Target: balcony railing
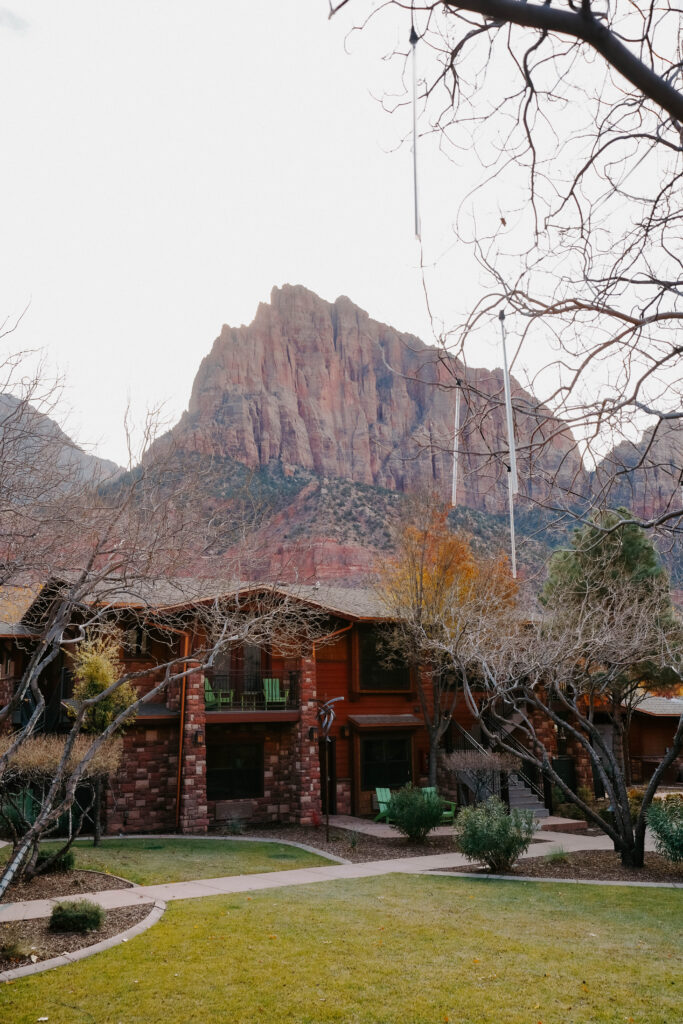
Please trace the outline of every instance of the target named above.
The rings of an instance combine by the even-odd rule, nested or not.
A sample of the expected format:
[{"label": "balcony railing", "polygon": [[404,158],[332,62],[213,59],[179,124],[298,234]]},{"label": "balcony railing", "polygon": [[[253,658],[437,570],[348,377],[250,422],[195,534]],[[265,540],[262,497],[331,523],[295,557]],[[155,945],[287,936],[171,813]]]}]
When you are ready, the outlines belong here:
[{"label": "balcony railing", "polygon": [[207,712],[297,710],[299,706],[299,673],[295,671],[280,673],[275,671],[268,673],[250,673],[246,675],[235,676],[218,674],[208,674],[205,678],[205,707]]}]

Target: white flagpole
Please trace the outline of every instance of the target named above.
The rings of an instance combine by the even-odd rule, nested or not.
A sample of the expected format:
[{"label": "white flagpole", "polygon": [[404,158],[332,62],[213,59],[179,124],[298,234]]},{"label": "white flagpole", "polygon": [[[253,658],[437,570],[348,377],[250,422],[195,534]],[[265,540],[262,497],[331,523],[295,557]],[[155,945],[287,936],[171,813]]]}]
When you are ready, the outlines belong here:
[{"label": "white flagpole", "polygon": [[507,469],[511,548],[511,559],[512,577],[516,579],[516,550],[514,512],[514,497],[518,492],[518,481],[516,461],[516,455],[510,381],[506,347],[505,316],[504,311],[500,309],[499,316],[501,327],[504,370],[504,386],[509,454],[509,465]]},{"label": "white flagpole", "polygon": [[457,504],[457,482],[458,460],[458,448],[460,420],[461,392],[460,383],[458,380],[456,391],[455,413],[454,420],[453,459],[451,504],[454,508]]},{"label": "white flagpole", "polygon": [[501,327],[504,370],[504,387],[510,467],[512,490],[512,494],[518,494],[518,481],[516,461],[516,455],[510,381],[506,349],[505,314],[501,309],[499,316]]},{"label": "white flagpole", "polygon": [[512,488],[512,474],[509,468],[507,473],[508,485],[509,511],[511,546],[511,567],[513,580],[517,578],[516,561],[515,521],[514,520],[514,498]]},{"label": "white flagpole", "polygon": [[419,38],[413,25],[411,25],[410,44],[412,48],[412,105],[413,127],[413,160],[414,182],[414,225],[415,235],[418,241],[421,239],[421,231],[419,209],[418,186],[417,145],[418,136],[417,129],[417,83],[416,50],[417,43]]}]

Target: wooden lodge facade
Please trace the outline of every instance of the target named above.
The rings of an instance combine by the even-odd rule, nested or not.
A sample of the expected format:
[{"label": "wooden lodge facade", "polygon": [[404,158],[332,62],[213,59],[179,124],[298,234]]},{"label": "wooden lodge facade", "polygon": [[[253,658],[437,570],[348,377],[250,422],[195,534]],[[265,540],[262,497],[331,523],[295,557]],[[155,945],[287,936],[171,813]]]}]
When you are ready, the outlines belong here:
[{"label": "wooden lodge facade", "polygon": [[[191,671],[141,706],[135,722],[124,731],[122,768],[107,786],[103,826],[104,833],[174,832],[199,833],[233,822],[317,824],[328,806],[331,813],[366,816],[375,813],[374,795],[376,787],[398,788],[408,782],[426,785],[429,744],[414,673],[404,664],[387,665],[381,651],[382,609],[373,591],[324,586],[280,589],[281,598],[314,609],[319,618],[318,640],[296,655],[278,650],[276,645],[237,644],[214,658],[210,667],[192,669],[193,630],[181,624],[171,630],[159,624],[158,608],[121,603],[115,612],[125,640],[121,654],[126,670],[139,673],[138,692],[145,693],[159,680],[159,667],[174,656],[183,658]],[[0,603],[0,707],[11,697],[34,641],[30,618],[37,594],[6,587]],[[645,767],[664,754],[670,724],[681,700],[672,708],[657,705],[636,716],[632,736],[632,751]],[[66,731],[69,724],[67,704],[72,694],[68,656],[60,653],[39,683],[46,700],[43,729],[52,732]],[[591,767],[584,750],[577,745],[559,744],[546,721],[544,743],[569,760],[578,785],[593,785]],[[338,697],[328,743],[329,787],[323,781],[324,752],[318,716],[320,704]],[[463,701],[459,701],[447,745],[476,730]],[[439,785],[444,795],[457,798],[457,786],[440,772]],[[31,707],[16,709],[14,725],[20,724]]]}]

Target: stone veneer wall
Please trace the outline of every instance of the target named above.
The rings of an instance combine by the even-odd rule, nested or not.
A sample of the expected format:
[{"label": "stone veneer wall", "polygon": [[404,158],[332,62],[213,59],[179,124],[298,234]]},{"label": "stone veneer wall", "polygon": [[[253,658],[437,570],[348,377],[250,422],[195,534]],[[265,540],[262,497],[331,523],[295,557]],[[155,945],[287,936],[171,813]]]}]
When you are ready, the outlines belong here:
[{"label": "stone veneer wall", "polygon": [[158,726],[134,725],[125,733],[122,766],[116,777],[110,780],[106,793],[106,833],[133,833],[163,831],[173,831],[175,827],[176,778],[178,745],[178,723]]},{"label": "stone veneer wall", "polygon": [[[201,834],[206,832],[210,822],[227,822],[233,817],[261,821],[312,824],[321,812],[321,786],[317,736],[309,740],[309,729],[317,727],[316,668],[313,658],[305,658],[300,663],[301,718],[295,723],[248,723],[227,727],[243,736],[252,734],[264,741],[264,795],[252,800],[224,801],[206,801],[206,721],[203,674],[198,671],[187,678],[181,784],[179,830],[184,833]],[[107,791],[107,833],[175,830],[179,721],[145,726],[142,718],[125,735],[122,768]],[[338,812],[350,812],[350,786],[347,781],[338,785]],[[169,704],[179,706],[179,700],[170,694]],[[199,733],[204,737],[204,744],[195,741]]]},{"label": "stone veneer wall", "polygon": [[577,788],[582,787],[588,788],[593,794],[594,788],[594,781],[591,761],[587,752],[580,742],[573,737],[569,736],[567,740],[567,754],[574,758],[577,784]]},{"label": "stone veneer wall", "polygon": [[204,677],[203,672],[198,671],[187,677],[186,686],[183,753],[181,779],[180,808],[179,828],[181,832],[193,834],[206,833],[209,823],[206,790],[206,747],[197,743],[197,736],[202,735],[205,739],[206,717],[205,706]]},{"label": "stone veneer wall", "polygon": [[232,800],[207,800],[209,820],[219,825],[226,825],[232,820],[259,823],[293,823],[297,820],[292,797],[291,770],[293,745],[295,741],[295,730],[292,724],[275,722],[208,726],[208,731],[219,730],[227,743],[232,736],[236,740],[262,742],[264,750],[264,790],[262,796],[239,798]]},{"label": "stone veneer wall", "polygon": [[337,814],[350,815],[352,804],[351,780],[347,778],[337,780],[336,786]]},{"label": "stone veneer wall", "polygon": [[320,769],[317,733],[315,738],[309,740],[309,730],[318,728],[317,713],[317,701],[316,664],[314,658],[301,658],[299,669],[300,678],[301,718],[296,724],[294,732],[295,740],[293,754],[291,761],[291,784],[290,788],[294,820],[301,824],[314,824],[322,813]]}]

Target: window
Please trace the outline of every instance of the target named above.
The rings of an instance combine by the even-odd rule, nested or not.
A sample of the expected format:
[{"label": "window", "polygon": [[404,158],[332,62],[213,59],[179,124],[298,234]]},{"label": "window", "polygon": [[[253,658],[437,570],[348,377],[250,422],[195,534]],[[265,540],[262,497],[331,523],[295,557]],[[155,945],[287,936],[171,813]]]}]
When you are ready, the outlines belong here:
[{"label": "window", "polygon": [[369,737],[361,739],[361,790],[372,790],[378,787],[399,788],[412,780],[411,737],[401,736]]},{"label": "window", "polygon": [[222,743],[214,745],[207,745],[206,751],[207,763],[207,799],[217,800],[258,797],[263,795],[263,744],[243,742],[241,743]]},{"label": "window", "polygon": [[131,658],[146,657],[148,653],[148,634],[144,628],[140,626],[135,626],[126,630],[124,636],[124,650],[125,656]]},{"label": "window", "polygon": [[410,672],[409,668],[405,663],[396,661],[389,665],[383,663],[384,654],[381,643],[381,636],[374,627],[361,625],[358,629],[359,645],[359,659],[360,689],[370,691],[406,691],[411,689]]}]

